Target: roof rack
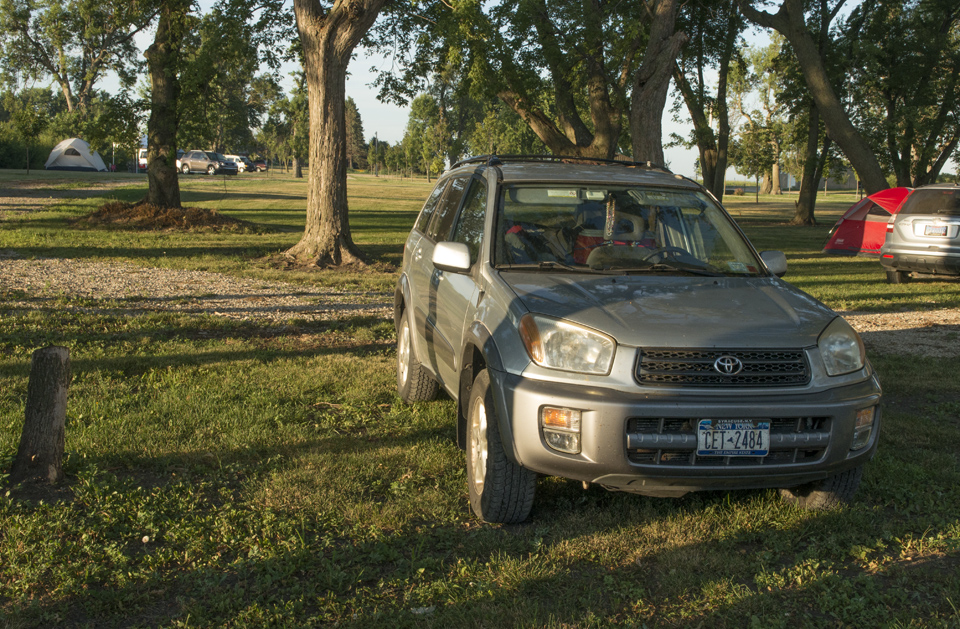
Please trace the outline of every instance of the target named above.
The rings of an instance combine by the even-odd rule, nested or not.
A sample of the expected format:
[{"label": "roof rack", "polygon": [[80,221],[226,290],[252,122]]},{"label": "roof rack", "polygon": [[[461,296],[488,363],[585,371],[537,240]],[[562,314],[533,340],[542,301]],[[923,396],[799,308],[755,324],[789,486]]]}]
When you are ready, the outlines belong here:
[{"label": "roof rack", "polygon": [[531,162],[554,163],[576,163],[596,165],[608,164],[626,167],[643,168],[662,171],[673,175],[669,169],[662,165],[649,162],[636,162],[627,160],[594,158],[584,157],[524,154],[514,154],[502,155],[492,154],[472,157],[459,161],[453,165],[451,169],[470,164],[500,165],[505,162]]}]

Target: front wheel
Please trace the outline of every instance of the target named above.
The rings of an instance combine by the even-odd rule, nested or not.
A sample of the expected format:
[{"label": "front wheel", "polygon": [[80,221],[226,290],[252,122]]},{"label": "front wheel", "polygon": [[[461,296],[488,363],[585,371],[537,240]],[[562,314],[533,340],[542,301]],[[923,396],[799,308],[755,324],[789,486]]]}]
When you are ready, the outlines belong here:
[{"label": "front wheel", "polygon": [[209,165],[207,171],[208,175],[212,176],[216,174],[216,169],[213,165]]},{"label": "front wheel", "polygon": [[468,408],[467,479],[471,506],[476,515],[487,522],[506,523],[517,523],[526,520],[532,508],[536,485],[536,474],[512,462],[507,458],[499,428],[499,424],[488,373],[485,369],[477,376],[471,389]]},{"label": "front wheel", "polygon": [[397,357],[397,378],[398,392],[403,401],[410,404],[420,401],[429,401],[435,399],[439,389],[438,384],[422,366],[415,353],[412,342],[412,331],[408,317],[408,312],[406,309],[402,314],[398,330]]},{"label": "front wheel", "polygon": [[783,488],[778,491],[785,501],[810,511],[828,510],[839,507],[850,502],[857,490],[861,480],[863,470],[862,465],[829,477],[825,479],[794,488]]}]

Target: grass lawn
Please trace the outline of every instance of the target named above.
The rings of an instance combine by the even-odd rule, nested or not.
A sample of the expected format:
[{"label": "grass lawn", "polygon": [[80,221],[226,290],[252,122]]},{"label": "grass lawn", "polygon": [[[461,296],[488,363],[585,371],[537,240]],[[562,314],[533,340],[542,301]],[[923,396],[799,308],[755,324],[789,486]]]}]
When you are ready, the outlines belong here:
[{"label": "grass lawn", "polygon": [[[91,299],[88,310],[62,308],[75,303],[68,294],[28,312],[11,308],[8,300],[35,296],[0,293],[0,476],[9,469],[20,438],[31,352],[52,342],[70,347],[73,373],[68,412],[66,483],[55,489],[0,489],[0,626],[249,627],[334,624],[346,627],[960,627],[960,377],[954,360],[871,355],[886,392],[881,445],[852,506],[829,513],[807,513],[781,503],[774,491],[690,494],[681,499],[656,499],[612,493],[556,478],[540,479],[533,515],[523,526],[490,526],[474,519],[467,500],[463,453],[456,448],[451,400],[405,407],[396,396],[392,323],[368,320],[258,325],[203,315],[160,313],[132,316]],[[251,222],[254,227],[238,232],[162,232],[110,229],[74,222],[109,199],[135,200],[144,196],[144,176],[38,173],[30,175],[30,194],[57,198],[46,208],[22,214],[0,205],[0,266],[9,251],[21,257],[64,257],[200,270],[313,285],[391,291],[396,276],[383,265],[364,273],[282,271],[263,260],[296,242],[303,227],[305,183],[279,173],[181,178],[184,202]],[[855,198],[833,193],[818,203],[819,227],[788,227],[793,199],[728,197],[727,207],[760,249],[784,249],[791,265],[786,279],[837,309],[874,311],[960,307],[960,282],[927,280],[888,286],[876,260],[827,257],[819,253],[829,228]],[[349,183],[353,236],[374,261],[398,265],[404,238],[430,185],[354,174]],[[23,195],[24,171],[0,171],[0,189]],[[91,191],[90,181],[111,183]]]}]

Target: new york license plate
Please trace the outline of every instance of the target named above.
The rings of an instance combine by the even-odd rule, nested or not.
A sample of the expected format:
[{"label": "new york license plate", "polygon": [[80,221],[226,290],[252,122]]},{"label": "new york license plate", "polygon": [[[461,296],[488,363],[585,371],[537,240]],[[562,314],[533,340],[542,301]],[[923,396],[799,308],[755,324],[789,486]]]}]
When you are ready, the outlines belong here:
[{"label": "new york license plate", "polygon": [[715,420],[705,419],[698,422],[698,456],[765,456],[769,453],[770,421],[738,420]]}]

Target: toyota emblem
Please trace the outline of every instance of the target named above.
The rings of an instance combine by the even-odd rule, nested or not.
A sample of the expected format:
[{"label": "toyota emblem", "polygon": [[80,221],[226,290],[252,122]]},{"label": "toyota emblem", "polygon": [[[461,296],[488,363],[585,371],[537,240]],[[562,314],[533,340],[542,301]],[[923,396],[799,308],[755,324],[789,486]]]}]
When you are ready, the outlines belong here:
[{"label": "toyota emblem", "polygon": [[733,356],[727,355],[723,355],[716,359],[713,364],[713,368],[722,375],[727,376],[732,376],[738,374],[743,370],[744,366],[741,360]]}]

